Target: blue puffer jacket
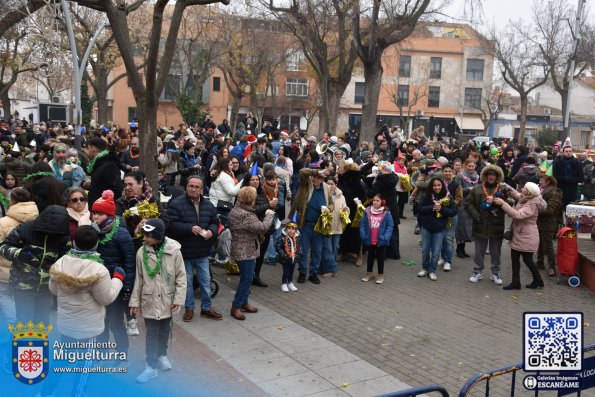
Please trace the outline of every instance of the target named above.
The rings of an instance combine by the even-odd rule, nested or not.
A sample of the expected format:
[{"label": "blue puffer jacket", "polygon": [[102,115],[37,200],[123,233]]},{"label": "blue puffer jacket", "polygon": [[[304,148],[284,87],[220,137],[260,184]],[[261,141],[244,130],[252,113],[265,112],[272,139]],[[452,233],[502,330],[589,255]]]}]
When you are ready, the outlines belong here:
[{"label": "blue puffer jacket", "polygon": [[[392,216],[389,210],[385,208],[384,215],[380,225],[378,240],[378,246],[388,246],[392,235],[393,234],[394,224]],[[368,207],[364,213],[360,223],[360,235],[362,243],[367,246],[371,245],[370,237],[369,214],[371,210],[371,207]]]},{"label": "blue puffer jacket", "polygon": [[136,271],[136,253],[133,241],[126,227],[125,221],[120,218],[120,224],[118,229],[109,242],[101,245],[101,241],[107,233],[102,231],[99,235],[99,242],[97,250],[104,262],[104,264],[110,273],[112,278],[115,267],[119,266],[123,268],[126,274],[123,287],[124,290],[128,289],[133,290]]},{"label": "blue puffer jacket", "polygon": [[[216,240],[218,232],[219,220],[218,215],[211,201],[201,196],[199,207],[199,219],[197,219],[197,214],[193,203],[186,194],[169,201],[167,214],[169,219],[168,231],[167,235],[181,244],[181,250],[184,260],[208,257],[212,246]],[[199,235],[195,235],[192,231],[192,227],[197,225],[203,229],[209,230],[213,233],[213,237],[208,240]]]}]

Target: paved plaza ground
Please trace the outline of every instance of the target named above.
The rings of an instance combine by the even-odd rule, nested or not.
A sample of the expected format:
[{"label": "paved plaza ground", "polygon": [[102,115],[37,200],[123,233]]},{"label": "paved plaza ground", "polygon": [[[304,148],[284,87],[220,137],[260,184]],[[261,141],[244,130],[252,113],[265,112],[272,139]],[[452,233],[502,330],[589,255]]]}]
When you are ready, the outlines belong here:
[{"label": "paved plaza ground", "polygon": [[[359,281],[366,269],[342,262],[337,279],[322,279],[322,285],[298,284],[299,292],[283,294],[279,289],[281,266],[264,266],[262,276],[270,288],[252,288],[251,303],[261,309],[258,314],[248,315],[246,321],[235,321],[228,314],[239,277],[225,275],[222,268],[213,269],[222,289],[213,302],[215,307],[225,315],[222,322],[196,318],[190,323],[184,323],[177,315],[169,355],[174,366],[172,371],[141,387],[149,396],[158,387],[168,389],[167,397],[190,396],[372,396],[413,387],[435,383],[445,386],[452,395],[456,395],[467,380],[478,373],[522,361],[522,314],[526,311],[582,311],[585,317],[584,332],[586,345],[595,343],[595,295],[584,288],[571,288],[565,284],[556,285],[555,280],[544,275],[545,288],[541,290],[504,291],[489,280],[489,269],[484,272],[485,279],[476,284],[468,282],[472,267],[472,259],[455,259],[451,273],[439,270],[437,282],[415,277],[421,265],[409,267],[400,263],[409,260],[420,262],[419,236],[413,234],[414,220],[410,217],[400,224],[402,261],[388,261],[385,268],[386,282],[381,285]],[[133,396],[127,386],[144,367],[144,328],[141,323],[141,336],[132,338],[130,372],[114,381],[121,386],[117,395]],[[504,243],[501,275],[505,283],[510,281],[510,249]],[[491,396],[509,396],[509,377],[493,383]],[[530,282],[529,271],[523,268],[521,277],[523,284]],[[517,386],[518,395],[531,395]],[[473,391],[472,396],[484,395],[481,389]],[[592,388],[581,396],[595,396]],[[474,248],[468,245],[467,252],[472,253]]]}]

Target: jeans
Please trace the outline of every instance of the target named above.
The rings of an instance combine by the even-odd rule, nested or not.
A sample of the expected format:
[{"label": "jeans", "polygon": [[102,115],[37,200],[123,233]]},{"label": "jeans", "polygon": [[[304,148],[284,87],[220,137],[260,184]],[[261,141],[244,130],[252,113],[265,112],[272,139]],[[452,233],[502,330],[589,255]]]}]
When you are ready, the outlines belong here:
[{"label": "jeans", "polygon": [[308,274],[308,268],[307,264],[308,258],[308,254],[310,254],[310,274],[317,274],[321,262],[323,245],[325,236],[314,231],[315,224],[310,222],[305,222],[300,232],[302,240],[302,259],[300,262],[298,270],[300,274]]},{"label": "jeans", "polygon": [[328,237],[324,237],[323,243],[322,254],[322,262],[320,268],[322,273],[338,273],[337,257],[341,235],[333,235]]},{"label": "jeans", "polygon": [[120,295],[115,301],[106,307],[105,326],[103,333],[96,338],[100,342],[105,342],[109,341],[110,330],[112,332],[114,339],[118,346],[118,350],[121,351],[128,352],[129,346],[129,341],[124,318],[125,318],[124,314],[128,311],[128,305],[123,301]]},{"label": "jeans", "polygon": [[202,258],[190,259],[184,260],[187,280],[187,288],[185,306],[186,309],[195,309],[193,281],[193,271],[195,269],[200,283],[201,297],[201,311],[208,311],[211,307],[211,288],[210,284],[211,280],[209,260],[207,256]]},{"label": "jeans", "polygon": [[[71,386],[70,396],[77,397],[84,397],[86,394],[88,379],[91,374],[78,372],[78,373],[67,375],[68,382]],[[49,376],[47,381],[43,383],[40,395],[47,396],[55,394],[60,384],[66,384],[66,382],[62,382],[64,374],[60,372],[53,373],[50,369],[51,376]],[[89,360],[80,360],[72,363],[66,360],[64,361],[52,362],[51,367],[82,368],[91,368],[95,366],[105,366],[105,362]],[[85,339],[76,339],[60,334],[60,341],[64,343],[74,343],[78,342],[87,344],[92,343],[97,343],[96,337]],[[71,349],[71,352],[78,352],[81,354],[91,353],[100,349],[88,348],[83,348],[79,349]]]},{"label": "jeans", "polygon": [[455,235],[457,227],[458,221],[457,216],[450,218],[451,227],[446,227],[444,237],[442,244],[441,252],[441,256],[444,261],[452,264],[452,257],[456,242]]},{"label": "jeans", "polygon": [[475,246],[474,265],[473,269],[475,273],[481,273],[484,268],[484,256],[489,244],[489,248],[491,263],[491,270],[492,274],[499,274],[501,262],[501,250],[503,239],[484,239],[475,237],[474,240]]},{"label": "jeans", "polygon": [[291,179],[290,189],[292,194],[292,203],[294,198],[295,199],[299,186],[299,183],[300,177],[299,173],[293,173]]},{"label": "jeans", "polygon": [[145,318],[146,332],[146,362],[151,368],[156,369],[158,368],[158,358],[161,356],[167,356],[168,342],[170,336],[172,321],[172,317],[158,320]]},{"label": "jeans", "polygon": [[437,268],[437,264],[440,254],[443,239],[445,234],[444,230],[437,232],[432,232],[421,225],[422,249],[422,268],[429,273],[435,273]]},{"label": "jeans", "polygon": [[267,249],[265,256],[265,262],[277,262],[278,260],[278,255],[275,248],[278,241],[282,234],[282,228],[277,229],[279,230],[274,230],[271,235],[270,242]]},{"label": "jeans", "polygon": [[254,258],[249,260],[236,261],[240,270],[240,279],[232,305],[235,308],[240,308],[244,305],[248,303],[248,298],[254,275],[255,262]]},{"label": "jeans", "polygon": [[287,284],[291,283],[293,279],[293,275],[295,268],[295,262],[293,262],[287,261],[282,263],[283,270],[282,277],[282,284]]},{"label": "jeans", "polygon": [[372,245],[367,247],[368,250],[367,255],[368,255],[367,260],[367,272],[372,274],[374,262],[377,261],[378,265],[378,274],[383,275],[384,270],[385,250],[386,246],[380,246]]},{"label": "jeans", "polygon": [[41,321],[45,323],[49,323],[49,317],[54,301],[54,297],[48,289],[40,289],[40,291],[24,290],[15,289],[13,290],[16,311],[17,315],[17,320],[25,324],[29,321],[36,323]]}]

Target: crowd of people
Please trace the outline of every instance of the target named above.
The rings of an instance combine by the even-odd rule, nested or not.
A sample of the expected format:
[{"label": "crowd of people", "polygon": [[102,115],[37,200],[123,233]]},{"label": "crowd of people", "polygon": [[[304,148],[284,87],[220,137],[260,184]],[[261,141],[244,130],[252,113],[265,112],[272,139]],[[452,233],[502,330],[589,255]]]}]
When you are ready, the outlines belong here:
[{"label": "crowd of people", "polygon": [[[310,137],[300,130],[279,130],[273,121],[261,124],[249,113],[234,132],[226,119],[219,126],[209,116],[200,124],[158,130],[158,184],[152,187],[140,168],[139,132],[135,127],[82,130],[83,150],[73,148],[73,128],[18,120],[0,125],[0,216],[0,313],[8,322],[49,321],[55,296],[57,300],[57,326],[62,340],[110,340],[110,331],[121,350],[128,351],[128,337],[138,335],[137,316],[142,314],[146,328],[146,367],[136,380],[144,383],[158,376],[158,370],[172,369],[166,353],[174,314],[181,310],[184,322],[191,322],[195,315],[195,289],[200,290],[200,318],[223,320],[211,299],[211,263],[239,271],[239,281],[229,315],[238,321],[259,310],[248,302],[251,286],[266,288],[263,265],[279,263],[284,267],[279,285],[283,294],[298,291],[297,284],[333,279],[347,262],[363,267],[362,282],[385,283],[385,259],[401,260],[399,223],[406,220],[406,204],[412,204],[416,234],[421,236],[421,265],[417,276],[437,281],[440,266],[446,273],[455,267],[454,256],[465,259],[470,243],[475,247],[470,283],[482,281],[486,251],[491,261],[490,281],[501,286],[501,251],[504,238],[510,240],[512,279],[503,289],[520,289],[520,258],[530,270],[533,278],[526,288],[543,288],[542,269],[549,276],[557,275],[553,236],[563,220],[564,207],[582,196],[595,199],[595,179],[588,151],[576,157],[569,140],[549,148],[506,142],[483,144],[428,139],[422,126],[408,134],[399,128],[384,126],[367,142],[354,133]],[[512,218],[512,227],[506,230],[506,216]]]}]

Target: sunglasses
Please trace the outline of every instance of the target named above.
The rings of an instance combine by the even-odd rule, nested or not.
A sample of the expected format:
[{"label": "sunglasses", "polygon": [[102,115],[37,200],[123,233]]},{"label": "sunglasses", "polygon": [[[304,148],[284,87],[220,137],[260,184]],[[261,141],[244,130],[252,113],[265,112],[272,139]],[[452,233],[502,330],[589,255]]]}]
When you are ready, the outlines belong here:
[{"label": "sunglasses", "polygon": [[87,199],[83,197],[77,198],[79,197],[74,197],[76,198],[72,198],[71,197],[70,202],[75,203],[81,202],[82,203],[87,202]]}]

